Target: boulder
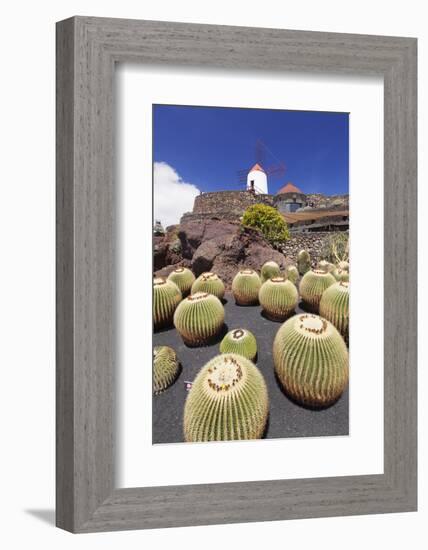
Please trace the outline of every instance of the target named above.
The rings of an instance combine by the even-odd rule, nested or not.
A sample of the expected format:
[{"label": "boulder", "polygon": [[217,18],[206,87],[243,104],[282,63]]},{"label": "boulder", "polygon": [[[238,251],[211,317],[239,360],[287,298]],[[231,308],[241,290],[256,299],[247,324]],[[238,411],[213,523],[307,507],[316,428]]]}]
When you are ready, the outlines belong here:
[{"label": "boulder", "polygon": [[202,242],[208,241],[214,238],[219,238],[229,236],[234,233],[239,225],[238,223],[228,222],[212,219],[208,219],[203,221],[186,221],[181,224],[177,233],[181,243],[182,252],[183,258],[192,259],[194,254]]}]

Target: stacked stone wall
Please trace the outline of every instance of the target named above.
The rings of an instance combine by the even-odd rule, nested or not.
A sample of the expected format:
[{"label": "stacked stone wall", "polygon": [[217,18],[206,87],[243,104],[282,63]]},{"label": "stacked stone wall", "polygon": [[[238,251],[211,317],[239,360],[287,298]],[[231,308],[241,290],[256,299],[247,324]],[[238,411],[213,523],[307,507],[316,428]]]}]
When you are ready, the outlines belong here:
[{"label": "stacked stone wall", "polygon": [[226,211],[240,213],[244,212],[246,208],[254,204],[260,203],[273,205],[273,196],[264,194],[257,195],[247,191],[222,191],[220,192],[204,193],[196,197],[194,203],[193,214],[209,214]]},{"label": "stacked stone wall", "polygon": [[307,249],[311,256],[312,265],[314,268],[319,260],[323,259],[321,256],[323,245],[326,239],[330,238],[332,234],[331,232],[315,232],[311,233],[302,233],[300,234],[292,233],[290,239],[282,246],[282,251],[286,257],[296,262],[297,255],[300,250]]}]

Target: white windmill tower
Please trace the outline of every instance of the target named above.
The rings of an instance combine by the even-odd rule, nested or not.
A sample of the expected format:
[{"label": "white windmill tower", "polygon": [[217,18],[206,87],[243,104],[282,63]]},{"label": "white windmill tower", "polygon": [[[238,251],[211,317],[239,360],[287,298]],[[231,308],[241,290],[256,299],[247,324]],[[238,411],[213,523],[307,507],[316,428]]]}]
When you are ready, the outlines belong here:
[{"label": "white windmill tower", "polygon": [[247,177],[247,190],[253,191],[257,194],[268,194],[268,188],[267,175],[266,173],[260,164],[256,163],[249,171]]}]

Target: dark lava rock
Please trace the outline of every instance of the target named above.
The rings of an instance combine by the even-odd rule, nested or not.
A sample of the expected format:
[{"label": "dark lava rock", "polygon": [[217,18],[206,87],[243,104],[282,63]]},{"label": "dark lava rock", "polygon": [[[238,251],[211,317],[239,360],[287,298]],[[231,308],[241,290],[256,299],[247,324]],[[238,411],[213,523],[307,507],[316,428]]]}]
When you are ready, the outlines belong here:
[{"label": "dark lava rock", "polygon": [[[246,267],[260,271],[262,265],[267,261],[272,260],[277,262],[282,270],[286,267],[286,258],[282,253],[274,249],[256,229],[243,228],[239,223],[213,219],[198,221],[185,221],[180,225],[168,230],[162,241],[157,242],[155,237],[155,266],[156,274],[163,276],[171,271],[172,266],[181,265],[190,266],[196,276],[206,271],[213,271],[221,277],[227,288],[231,287],[232,280],[239,268]],[[179,248],[175,239],[177,235],[180,243]]]}]

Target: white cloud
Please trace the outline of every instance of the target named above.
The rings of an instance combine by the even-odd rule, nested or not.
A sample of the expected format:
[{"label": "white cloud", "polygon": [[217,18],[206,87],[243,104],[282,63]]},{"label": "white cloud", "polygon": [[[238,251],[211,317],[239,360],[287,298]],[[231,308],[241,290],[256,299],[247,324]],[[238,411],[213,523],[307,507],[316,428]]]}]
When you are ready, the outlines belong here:
[{"label": "white cloud", "polygon": [[190,183],[184,182],[174,168],[164,162],[154,162],[154,218],[161,221],[163,227],[179,223],[182,214],[193,210],[194,198],[201,192],[196,186]]}]

